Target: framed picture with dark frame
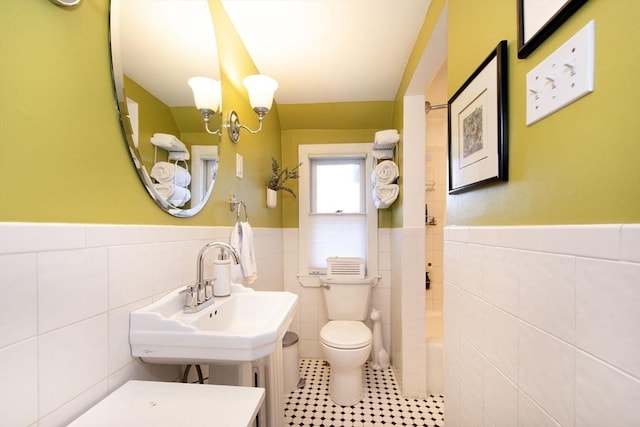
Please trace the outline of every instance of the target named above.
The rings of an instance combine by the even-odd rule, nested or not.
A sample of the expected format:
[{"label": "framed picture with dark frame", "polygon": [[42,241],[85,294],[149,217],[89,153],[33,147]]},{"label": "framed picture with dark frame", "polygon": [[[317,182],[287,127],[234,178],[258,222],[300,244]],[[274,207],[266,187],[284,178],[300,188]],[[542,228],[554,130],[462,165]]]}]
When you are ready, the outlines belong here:
[{"label": "framed picture with dark frame", "polygon": [[508,127],[507,40],[502,40],[451,98],[448,102],[448,120],[449,194],[461,193],[495,181],[508,181]]},{"label": "framed picture with dark frame", "polygon": [[523,59],[528,56],[588,0],[548,0],[544,1],[536,0],[517,0],[518,22],[518,58]]}]

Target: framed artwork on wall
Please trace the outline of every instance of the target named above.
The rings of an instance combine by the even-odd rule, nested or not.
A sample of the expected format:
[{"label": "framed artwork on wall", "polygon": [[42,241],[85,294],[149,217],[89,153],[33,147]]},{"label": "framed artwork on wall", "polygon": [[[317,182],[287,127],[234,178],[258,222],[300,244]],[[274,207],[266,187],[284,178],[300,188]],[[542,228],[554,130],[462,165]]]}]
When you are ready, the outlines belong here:
[{"label": "framed artwork on wall", "polygon": [[507,72],[507,40],[502,40],[453,96],[448,102],[448,118],[449,194],[461,193],[491,182],[508,180],[508,120],[507,101],[508,97]]},{"label": "framed artwork on wall", "polygon": [[518,22],[518,58],[524,59],[532,52],[584,4],[588,0],[517,0]]}]

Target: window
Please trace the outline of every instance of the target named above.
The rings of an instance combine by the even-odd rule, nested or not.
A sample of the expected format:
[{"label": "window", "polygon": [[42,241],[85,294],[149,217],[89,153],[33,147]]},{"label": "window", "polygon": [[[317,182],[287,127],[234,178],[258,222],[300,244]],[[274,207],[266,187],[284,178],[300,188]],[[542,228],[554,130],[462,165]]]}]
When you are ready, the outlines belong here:
[{"label": "window", "polygon": [[299,158],[302,163],[300,170],[299,247],[300,256],[299,269],[301,283],[312,285],[320,275],[326,274],[326,258],[331,256],[364,257],[368,275],[377,275],[377,213],[371,198],[371,157],[367,155],[371,148],[371,144],[323,144],[321,145],[300,145],[299,150]]}]

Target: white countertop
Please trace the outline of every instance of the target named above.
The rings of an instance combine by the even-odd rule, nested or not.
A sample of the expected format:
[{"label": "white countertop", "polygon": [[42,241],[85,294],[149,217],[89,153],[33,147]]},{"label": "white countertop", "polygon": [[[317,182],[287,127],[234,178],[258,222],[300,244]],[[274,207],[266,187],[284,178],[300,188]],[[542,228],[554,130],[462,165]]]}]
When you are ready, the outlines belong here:
[{"label": "white countertop", "polygon": [[173,383],[131,380],[90,409],[69,425],[71,427],[220,427],[247,427],[254,419],[264,399],[265,392],[263,388],[229,386],[217,385]]}]

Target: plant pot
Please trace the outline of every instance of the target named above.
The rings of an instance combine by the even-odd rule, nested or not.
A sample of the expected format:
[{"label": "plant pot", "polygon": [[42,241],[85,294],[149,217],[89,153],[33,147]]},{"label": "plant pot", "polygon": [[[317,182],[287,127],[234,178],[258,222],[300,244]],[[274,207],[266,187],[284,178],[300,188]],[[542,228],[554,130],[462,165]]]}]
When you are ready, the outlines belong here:
[{"label": "plant pot", "polygon": [[277,205],[277,193],[276,191],[269,188],[267,188],[267,207],[270,208],[275,208]]}]

